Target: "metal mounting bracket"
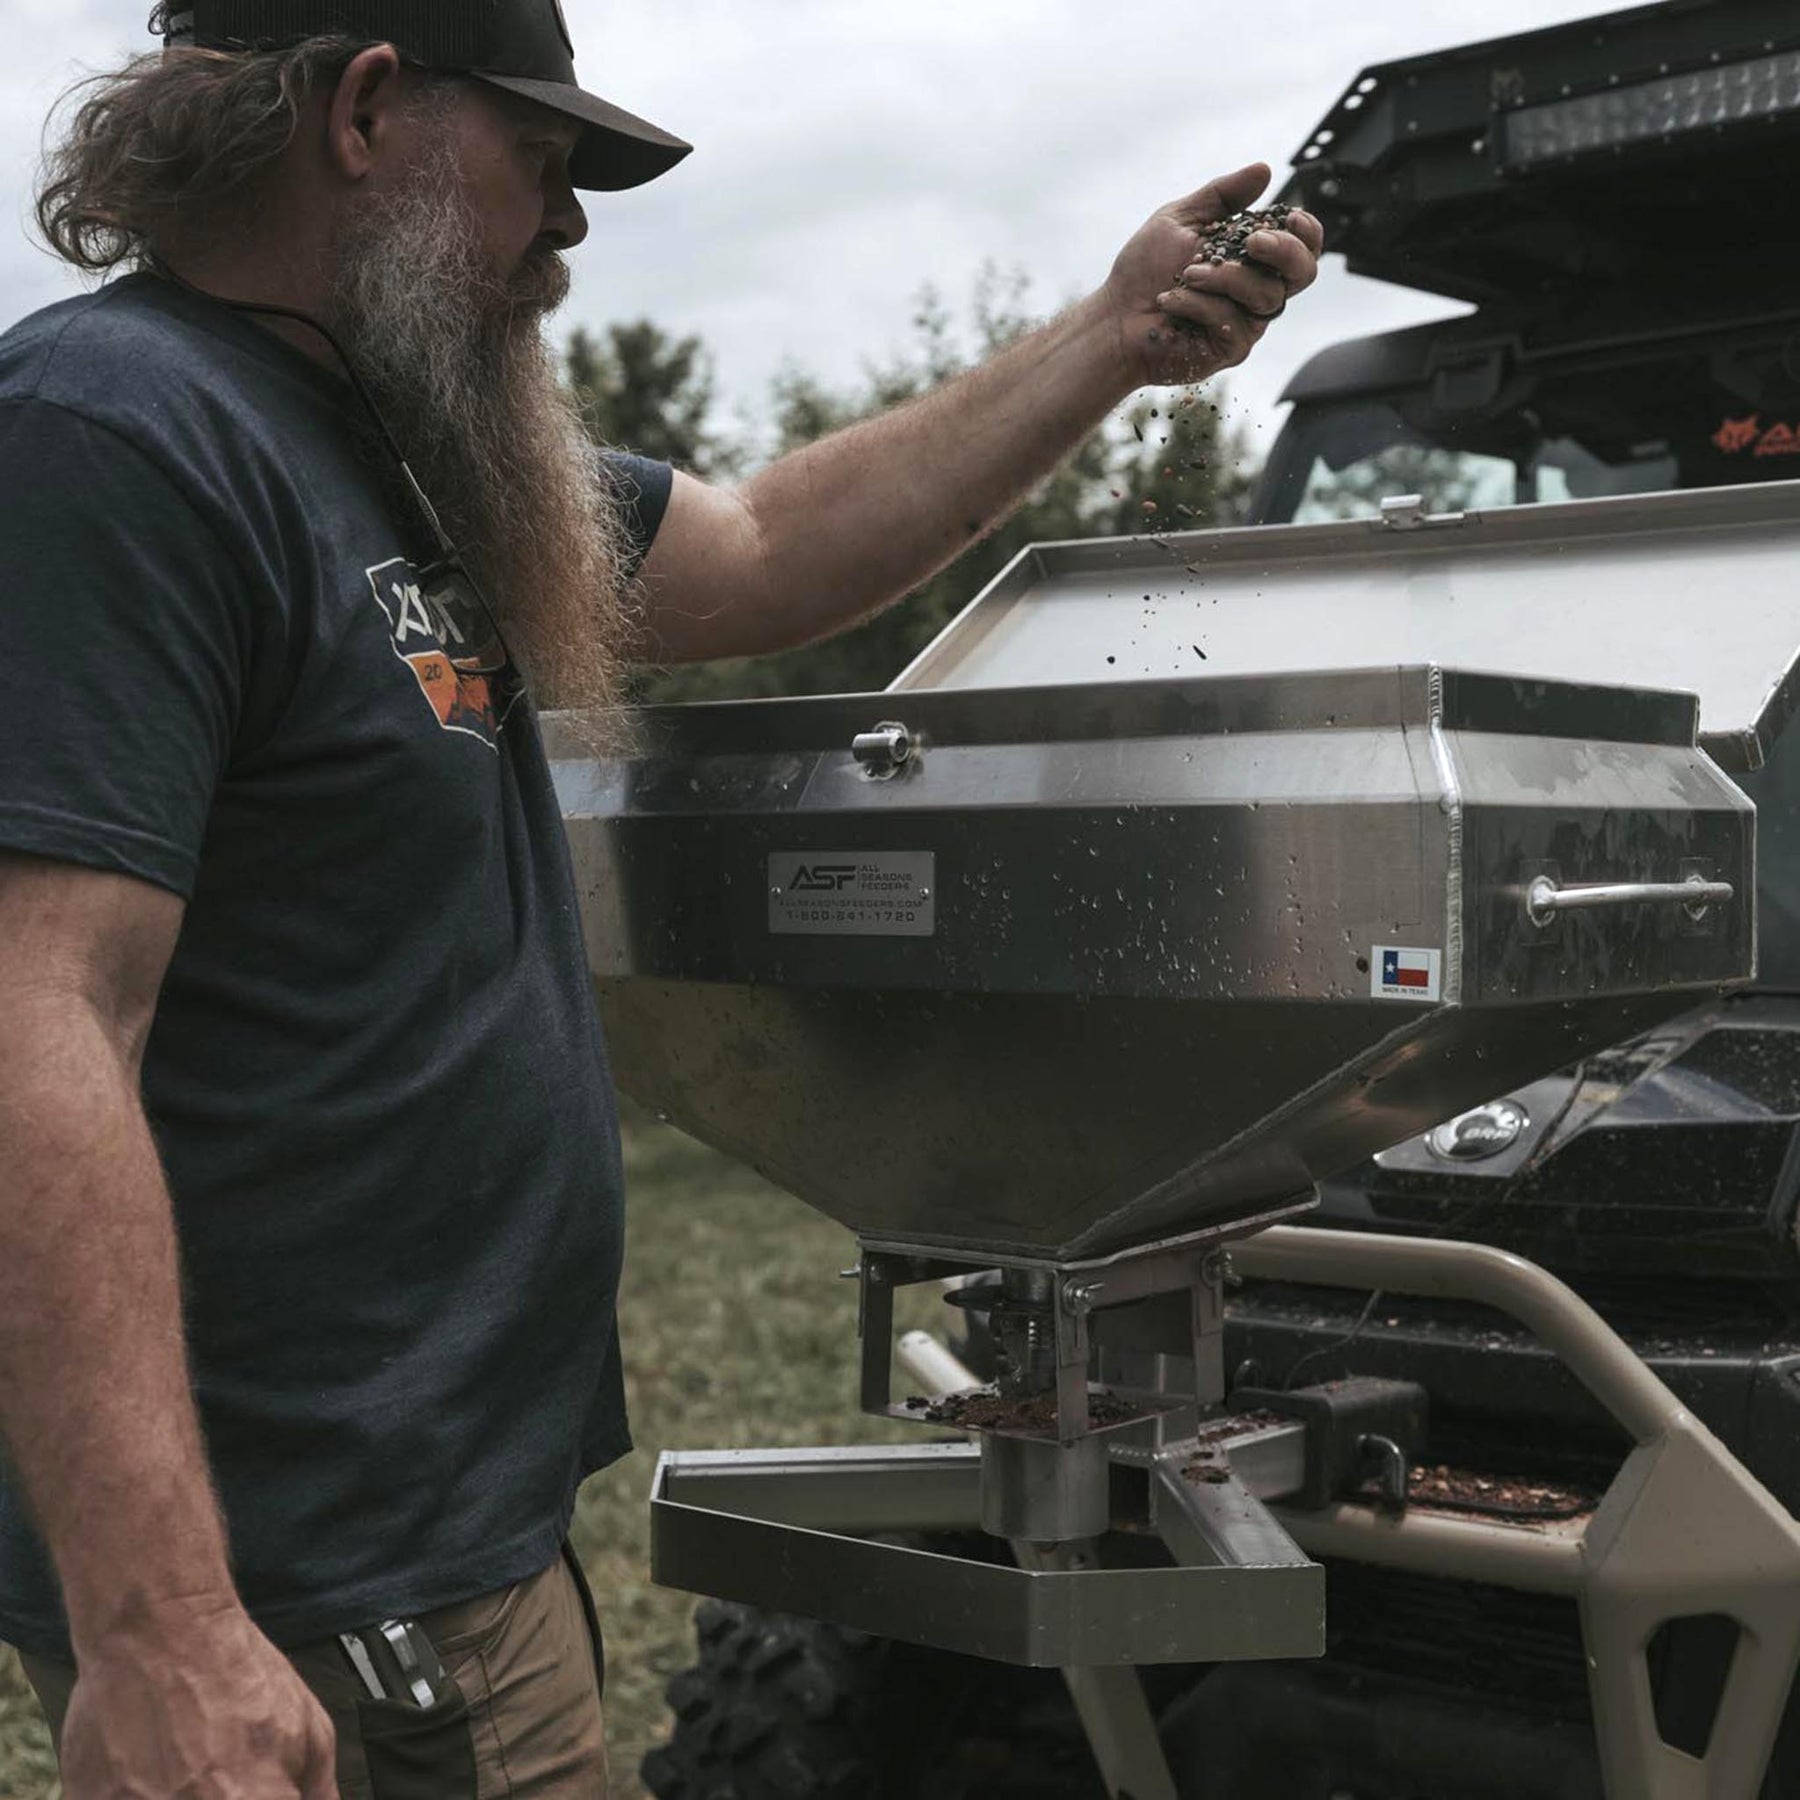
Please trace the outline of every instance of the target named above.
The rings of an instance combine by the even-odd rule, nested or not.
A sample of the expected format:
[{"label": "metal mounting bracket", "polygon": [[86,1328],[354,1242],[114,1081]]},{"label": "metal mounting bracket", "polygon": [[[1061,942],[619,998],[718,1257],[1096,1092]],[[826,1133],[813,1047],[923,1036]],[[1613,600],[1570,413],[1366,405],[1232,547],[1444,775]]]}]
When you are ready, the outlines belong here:
[{"label": "metal mounting bracket", "polygon": [[[1055,1355],[1056,1441],[1068,1445],[1093,1432],[1115,1430],[1118,1424],[1097,1425],[1090,1416],[1089,1376],[1096,1316],[1147,1301],[1187,1296],[1189,1307],[1183,1343],[1169,1345],[1193,1363],[1194,1391],[1178,1395],[1139,1394],[1137,1417],[1125,1423],[1216,1403],[1223,1398],[1222,1331],[1223,1246],[1315,1207],[1316,1195],[1309,1193],[1200,1230],[1105,1257],[1064,1263],[1024,1256],[962,1255],[878,1241],[862,1242],[859,1261],[860,1404],[863,1411],[918,1424],[918,1412],[892,1403],[893,1292],[900,1287],[997,1268],[1043,1274],[1052,1309]],[[1000,1426],[997,1435],[1043,1438],[1042,1428]]]}]

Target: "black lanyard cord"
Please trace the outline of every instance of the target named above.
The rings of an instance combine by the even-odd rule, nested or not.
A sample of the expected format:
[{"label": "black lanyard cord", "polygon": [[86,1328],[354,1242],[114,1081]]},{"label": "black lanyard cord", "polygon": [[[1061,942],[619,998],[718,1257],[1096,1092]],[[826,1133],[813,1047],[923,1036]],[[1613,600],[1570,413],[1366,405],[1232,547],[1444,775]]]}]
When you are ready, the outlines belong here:
[{"label": "black lanyard cord", "polygon": [[503,650],[506,642],[496,615],[482,587],[442,523],[439,514],[414,473],[400,445],[354,363],[332,330],[316,317],[300,310],[270,303],[232,300],[196,286],[156,257],[149,260],[152,271],[184,291],[235,312],[286,319],[311,330],[325,342],[342,367],[356,397],[377,430],[382,443],[400,473],[439,551],[440,563],[422,574],[422,580],[444,572],[452,572],[466,585]]},{"label": "black lanyard cord", "polygon": [[[151,259],[154,272],[187,292],[239,313],[280,318],[302,325],[321,337],[337,359],[359,401],[373,423],[422,514],[443,560],[454,565],[473,586],[471,575],[355,365],[332,330],[316,317],[297,309],[268,303],[231,300],[194,285],[159,259]],[[477,589],[477,596],[486,610],[486,600]]]}]

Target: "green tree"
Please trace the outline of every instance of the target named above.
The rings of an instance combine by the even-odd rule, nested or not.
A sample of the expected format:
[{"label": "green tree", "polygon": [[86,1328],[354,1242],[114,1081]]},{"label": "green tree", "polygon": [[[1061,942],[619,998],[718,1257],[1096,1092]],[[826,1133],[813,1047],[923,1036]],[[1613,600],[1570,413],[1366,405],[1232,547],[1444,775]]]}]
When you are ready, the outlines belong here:
[{"label": "green tree", "polygon": [[566,350],[565,373],[590,435],[601,445],[623,447],[703,476],[731,475],[738,465],[738,452],[712,429],[715,387],[712,359],[697,336],[674,339],[647,319],[607,326],[599,338],[580,328],[572,334]]},{"label": "green tree", "polygon": [[1246,518],[1259,467],[1244,430],[1227,426],[1223,393],[1216,399],[1210,389],[1192,389],[1138,398],[1128,409],[1116,434],[1118,447],[1109,478],[1110,510],[1101,508],[1093,529],[1117,535],[1143,531],[1159,535],[1241,523]]}]

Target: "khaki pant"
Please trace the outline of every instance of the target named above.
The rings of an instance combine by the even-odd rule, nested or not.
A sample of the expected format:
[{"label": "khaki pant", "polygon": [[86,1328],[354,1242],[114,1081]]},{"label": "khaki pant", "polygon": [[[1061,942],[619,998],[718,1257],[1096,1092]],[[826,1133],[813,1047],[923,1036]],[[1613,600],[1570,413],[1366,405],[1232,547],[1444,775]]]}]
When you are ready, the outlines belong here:
[{"label": "khaki pant", "polygon": [[[605,1800],[608,1777],[600,1706],[604,1665],[587,1590],[571,1554],[542,1573],[510,1588],[422,1615],[419,1620],[460,1694],[423,1713],[395,1702],[372,1702],[337,1641],[287,1648],[286,1654],[332,1718],[337,1734],[337,1773],[342,1800]],[[58,1738],[75,1680],[72,1667],[24,1656],[24,1667]]]}]

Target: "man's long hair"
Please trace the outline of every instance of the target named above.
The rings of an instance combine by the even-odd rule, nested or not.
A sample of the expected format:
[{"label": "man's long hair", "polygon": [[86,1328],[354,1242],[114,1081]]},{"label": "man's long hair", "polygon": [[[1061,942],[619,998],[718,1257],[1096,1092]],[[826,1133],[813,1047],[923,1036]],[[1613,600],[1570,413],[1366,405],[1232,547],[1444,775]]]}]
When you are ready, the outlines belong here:
[{"label": "man's long hair", "polygon": [[45,241],[59,256],[84,271],[100,273],[143,265],[153,246],[181,240],[193,231],[228,229],[231,217],[254,203],[262,183],[294,138],[302,107],[318,86],[334,82],[365,44],[349,37],[316,37],[285,51],[235,54],[183,47],[134,58],[121,69],[80,84],[68,98],[76,104],[67,124],[45,150],[36,198],[36,219]]},{"label": "man's long hair", "polygon": [[[582,713],[589,742],[623,742],[623,656],[636,628],[634,588],[614,484],[601,473],[543,332],[543,321],[568,292],[562,258],[540,244],[507,279],[482,266],[479,232],[451,156],[426,153],[384,197],[350,203],[340,223],[337,270],[327,314],[458,544],[489,592],[539,701]],[[83,85],[64,133],[46,152],[36,211],[44,239],[61,257],[87,273],[128,272],[215,248],[252,229],[269,178],[293,141],[309,98],[337,81],[366,43],[322,36],[285,51],[227,54],[186,47],[149,55]],[[425,77],[414,96],[422,126],[448,129],[458,90],[452,80]],[[378,446],[364,443],[373,467],[391,480]]]}]

